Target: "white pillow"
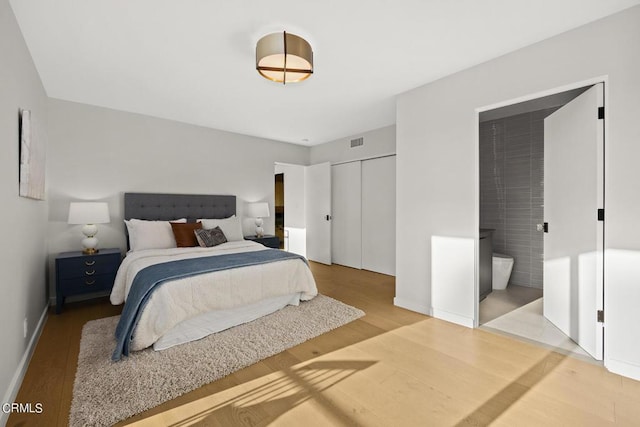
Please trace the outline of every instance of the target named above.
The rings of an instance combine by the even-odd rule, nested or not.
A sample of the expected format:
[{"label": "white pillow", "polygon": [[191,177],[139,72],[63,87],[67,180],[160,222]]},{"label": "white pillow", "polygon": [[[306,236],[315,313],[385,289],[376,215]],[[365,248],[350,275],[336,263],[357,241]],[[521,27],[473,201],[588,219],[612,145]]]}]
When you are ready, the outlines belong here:
[{"label": "white pillow", "polygon": [[197,221],[201,222],[204,229],[212,229],[219,226],[228,241],[240,241],[244,240],[244,239],[240,217],[233,216],[223,219],[198,219]]},{"label": "white pillow", "polygon": [[[169,221],[153,221],[134,219],[129,220],[125,220],[129,236],[130,250],[135,251],[147,249],[157,249],[176,248],[176,244],[175,237]],[[180,218],[170,222],[186,223],[186,218]]]}]

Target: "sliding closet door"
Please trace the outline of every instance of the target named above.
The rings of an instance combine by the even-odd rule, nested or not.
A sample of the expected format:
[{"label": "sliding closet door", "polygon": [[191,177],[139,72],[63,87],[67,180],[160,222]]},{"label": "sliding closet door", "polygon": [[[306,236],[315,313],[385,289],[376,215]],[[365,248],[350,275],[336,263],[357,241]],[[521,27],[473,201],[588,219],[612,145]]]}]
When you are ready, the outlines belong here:
[{"label": "sliding closet door", "polygon": [[332,262],[338,264],[359,269],[361,268],[362,253],[361,214],[361,163],[357,161],[332,166],[332,206],[333,210],[332,229]]},{"label": "sliding closet door", "polygon": [[395,275],[395,241],[396,219],[395,211],[396,177],[395,156],[374,159],[362,161],[362,268],[368,270],[391,275]]}]

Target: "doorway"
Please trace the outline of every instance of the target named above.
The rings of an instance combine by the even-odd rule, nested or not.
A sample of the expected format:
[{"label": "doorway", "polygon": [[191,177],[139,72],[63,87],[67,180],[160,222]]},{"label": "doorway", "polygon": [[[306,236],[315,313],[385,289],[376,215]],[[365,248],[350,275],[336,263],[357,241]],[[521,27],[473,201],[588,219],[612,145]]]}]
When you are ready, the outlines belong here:
[{"label": "doorway", "polygon": [[275,233],[278,238],[280,243],[279,245],[280,249],[285,249],[285,205],[284,201],[285,197],[284,184],[284,173],[275,173],[274,183],[275,187],[274,191],[275,201]]},{"label": "doorway", "polygon": [[[600,282],[600,298],[596,298],[597,279],[602,279],[602,268],[598,269],[602,256],[602,232],[596,218],[596,207],[603,188],[603,160],[596,142],[586,147],[584,131],[603,137],[602,129],[595,129],[599,103],[603,98],[603,84],[582,87],[480,113],[479,142],[480,203],[479,210],[480,239],[488,235],[492,254],[491,271],[492,285],[488,294],[480,283],[480,297],[486,296],[478,305],[479,323],[484,328],[496,330],[546,344],[558,350],[602,359],[602,340],[595,344],[601,326],[596,323],[596,306],[602,307],[602,286]],[[479,277],[487,277],[486,254],[480,254]],[[486,251],[486,241],[480,240],[480,253]],[[587,235],[587,243],[582,245],[580,235]],[[594,105],[587,115],[579,111]],[[590,313],[593,322],[584,323]],[[576,342],[586,349],[586,353]]]},{"label": "doorway", "polygon": [[274,163],[274,185],[275,217],[276,232],[280,238],[280,245],[282,249],[307,257],[305,202],[306,189],[305,184],[305,166],[285,163]]}]

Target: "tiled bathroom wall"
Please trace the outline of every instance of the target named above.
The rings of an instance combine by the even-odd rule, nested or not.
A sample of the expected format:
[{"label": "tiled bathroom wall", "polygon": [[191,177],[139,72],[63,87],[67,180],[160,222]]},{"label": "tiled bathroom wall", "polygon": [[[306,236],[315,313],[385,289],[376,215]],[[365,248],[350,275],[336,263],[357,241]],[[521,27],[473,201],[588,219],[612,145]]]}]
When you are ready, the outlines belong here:
[{"label": "tiled bathroom wall", "polygon": [[509,283],[517,285],[542,288],[543,280],[543,233],[536,230],[536,224],[543,224],[544,188],[543,178],[544,156],[544,124],[543,119],[558,108],[552,108],[480,123],[480,227],[495,229],[493,236],[493,244],[494,252],[503,253],[514,257],[514,266]]}]

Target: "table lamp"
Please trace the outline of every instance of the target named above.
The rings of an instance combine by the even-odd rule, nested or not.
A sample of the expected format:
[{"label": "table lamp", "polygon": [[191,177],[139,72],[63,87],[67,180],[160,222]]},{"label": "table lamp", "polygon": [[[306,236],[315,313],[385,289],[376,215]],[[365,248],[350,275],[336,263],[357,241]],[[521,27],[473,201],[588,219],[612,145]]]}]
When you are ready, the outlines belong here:
[{"label": "table lamp", "polygon": [[110,223],[108,204],[104,202],[71,202],[69,207],[68,224],[83,224],[82,232],[86,237],[82,240],[83,250],[83,254],[94,254],[98,252],[97,246],[99,241],[95,236],[98,231],[97,224]]},{"label": "table lamp", "polygon": [[268,203],[264,202],[258,202],[254,203],[249,203],[247,207],[247,216],[255,218],[256,229],[255,233],[257,237],[264,237],[264,231],[262,227],[263,223],[263,218],[269,217],[269,210]]}]

